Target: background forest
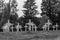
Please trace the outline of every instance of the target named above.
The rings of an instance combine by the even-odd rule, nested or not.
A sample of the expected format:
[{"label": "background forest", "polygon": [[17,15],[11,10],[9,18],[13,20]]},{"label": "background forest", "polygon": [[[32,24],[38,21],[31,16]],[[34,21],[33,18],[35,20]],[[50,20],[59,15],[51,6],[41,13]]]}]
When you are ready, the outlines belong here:
[{"label": "background forest", "polygon": [[[20,10],[18,9],[17,8],[18,5],[16,0],[11,0],[13,1],[9,0],[9,2],[8,3],[4,3],[4,1],[2,0],[0,2],[0,30],[2,30],[2,28],[7,28],[8,26],[11,27],[11,24],[15,29],[15,27],[19,25],[22,26],[23,29],[25,25],[26,27],[26,23],[30,23],[29,22],[30,19],[32,23],[33,22],[35,25],[35,27],[36,25],[38,29],[44,28],[48,28],[48,30],[52,28],[54,28],[55,30],[55,28],[59,29],[60,27],[59,28],[60,24],[60,11],[59,7],[60,9],[59,3],[60,5],[60,1],[58,0],[42,0],[41,6],[42,5],[41,7],[42,13],[38,13],[40,12],[37,10],[36,10],[38,6],[36,5],[34,4],[36,4],[35,1],[36,0],[28,0],[24,2],[26,4],[22,5],[24,6],[22,7],[26,9],[21,11],[25,14],[23,16],[19,17],[18,16],[17,10],[18,11]],[[37,14],[39,14],[43,17],[36,17]],[[14,25],[12,25],[12,24],[13,24]],[[47,25],[46,26],[46,24],[47,24]],[[6,27],[6,25],[7,25],[7,26]],[[56,27],[56,25],[57,25],[57,26]]]}]

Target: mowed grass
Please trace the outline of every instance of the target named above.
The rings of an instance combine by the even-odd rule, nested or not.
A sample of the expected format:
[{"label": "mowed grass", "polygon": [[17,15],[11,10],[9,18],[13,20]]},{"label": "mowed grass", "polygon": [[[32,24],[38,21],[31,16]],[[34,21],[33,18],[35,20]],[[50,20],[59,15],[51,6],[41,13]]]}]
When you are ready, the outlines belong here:
[{"label": "mowed grass", "polygon": [[60,31],[40,31],[36,32],[2,32],[4,33],[0,32],[0,40],[60,40]]}]

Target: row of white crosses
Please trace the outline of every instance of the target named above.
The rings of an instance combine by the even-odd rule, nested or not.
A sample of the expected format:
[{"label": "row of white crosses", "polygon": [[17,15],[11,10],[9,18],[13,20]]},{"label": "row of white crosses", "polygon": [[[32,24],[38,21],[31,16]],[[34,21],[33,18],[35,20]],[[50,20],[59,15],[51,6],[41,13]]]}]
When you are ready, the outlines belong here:
[{"label": "row of white crosses", "polygon": [[[29,31],[34,31],[33,28],[35,28],[35,31],[37,31],[37,26],[33,22],[31,22],[31,20],[29,20],[29,23],[26,23],[26,26],[24,26],[25,27],[25,31],[27,31],[27,27],[28,27]],[[13,24],[11,24],[8,19],[8,22],[3,26],[3,30],[6,30],[7,32],[9,32],[9,28],[11,28],[13,33],[13,28],[15,28],[13,27]],[[19,28],[21,30],[22,33],[22,26],[21,25],[19,25],[19,22],[18,25],[16,25],[16,28],[18,33],[19,32]],[[27,25],[29,25],[29,27]],[[32,30],[31,29],[32,28]],[[11,25],[12,25],[12,26]],[[11,26],[11,27],[10,26]]]},{"label": "row of white crosses", "polygon": [[54,31],[56,27],[56,31],[58,30],[57,27],[58,27],[60,26],[56,23],[57,24],[53,26],[53,31]]},{"label": "row of white crosses", "polygon": [[[26,25],[23,27],[25,27],[25,31],[27,31],[27,27],[29,30],[30,31],[34,31],[34,28],[36,32],[37,31],[37,27],[33,22],[32,23],[30,19],[29,22],[30,23],[26,23]],[[6,30],[8,33],[9,31],[9,29],[11,25],[14,25],[10,23],[8,19],[8,23],[6,23],[3,27],[4,32]],[[51,25],[53,24],[49,22],[49,19],[47,23],[44,24],[46,25],[43,25],[43,30],[46,30],[48,27],[48,31],[50,26]],[[22,26],[20,24],[19,26],[19,22],[17,26],[16,27],[18,33],[20,28],[21,32],[22,32]],[[56,27],[56,31],[58,26],[60,26],[56,23],[57,24],[53,26],[53,32],[55,29]],[[13,29],[14,27],[12,26],[11,28],[13,33]],[[28,25],[29,25],[29,27],[27,26]],[[32,30],[31,29],[32,27]]]},{"label": "row of white crosses", "polygon": [[19,25],[19,22],[17,26],[16,25],[17,31],[18,33],[20,28],[21,32],[22,32],[22,27],[23,26]]},{"label": "row of white crosses", "polygon": [[52,26],[52,23],[50,23],[49,19],[47,23],[45,23],[45,26],[44,24],[42,28],[44,29],[42,30],[46,30],[48,27],[48,31],[51,24]]},{"label": "row of white crosses", "polygon": [[[25,30],[26,32],[28,27],[29,31],[34,31],[33,29],[34,27],[36,32],[37,30],[37,26],[32,22],[31,22],[30,18],[28,23],[25,23],[27,24],[23,27],[25,27]],[[19,22],[18,25],[15,27],[17,28],[17,32],[19,32],[19,28],[20,29],[22,33],[22,27],[23,26],[19,25]],[[30,27],[27,26],[28,24],[29,26]],[[32,27],[32,30],[31,29]]]},{"label": "row of white crosses", "polygon": [[[34,27],[36,32],[37,31],[37,27],[33,22],[32,24],[31,20],[28,21],[30,22],[25,24],[27,25],[24,26],[25,27],[25,31],[27,31],[27,27],[29,30],[30,31],[34,31]],[[48,31],[50,26],[51,25],[53,24],[49,22],[49,19],[48,22],[43,26],[43,30],[46,30],[48,27]],[[18,33],[20,28],[21,32],[22,32],[22,26],[20,24],[19,26],[19,22],[17,26],[16,25],[17,31]],[[53,31],[56,27],[56,31],[58,26],[60,26],[56,23],[57,24],[53,26]],[[13,27],[11,27],[12,29],[13,31]],[[27,26],[28,25],[29,25],[29,27]],[[31,29],[32,27],[32,30]]]},{"label": "row of white crosses", "polygon": [[[12,29],[12,33],[14,30],[13,29],[14,27],[13,27],[13,24],[11,24],[8,19],[8,22],[3,26],[3,29],[4,31],[9,32],[9,28],[11,28]],[[16,26],[17,32],[19,32],[19,28],[22,31],[22,26],[21,25],[19,25],[19,22],[18,25]],[[12,26],[11,25],[12,25]],[[11,26],[11,27],[10,26]]]},{"label": "row of white crosses", "polygon": [[[47,24],[46,22],[45,25],[44,24],[42,28],[44,29],[42,30],[46,30],[48,27],[48,31],[51,24],[52,25],[52,23],[48,20]],[[53,28],[54,31],[55,29],[56,27],[56,31],[58,26],[59,26],[56,22],[56,25],[52,26]]]},{"label": "row of white crosses", "polygon": [[[37,30],[37,26],[32,22],[31,22],[30,18],[28,23],[25,24],[28,25],[29,25],[29,27],[27,26],[25,26],[25,30],[27,31],[27,27],[28,27],[29,31],[34,31],[34,28],[36,32]],[[31,29],[32,27],[32,30]]]}]

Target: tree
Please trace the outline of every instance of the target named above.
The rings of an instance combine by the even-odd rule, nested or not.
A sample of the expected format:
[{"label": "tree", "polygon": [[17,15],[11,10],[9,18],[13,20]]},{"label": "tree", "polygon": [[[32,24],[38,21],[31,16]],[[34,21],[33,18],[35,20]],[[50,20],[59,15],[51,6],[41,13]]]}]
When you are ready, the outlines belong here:
[{"label": "tree", "polygon": [[39,18],[40,22],[39,26],[37,27],[39,28],[43,28],[41,27],[46,28],[44,27],[43,26],[43,25],[46,26],[45,24],[46,24],[48,20],[52,23],[52,22],[46,14],[43,14],[45,15],[41,15],[43,16]]},{"label": "tree", "polygon": [[0,7],[0,14],[1,12],[0,17],[0,28],[2,28],[2,26],[6,23],[9,18],[10,13],[9,9],[10,10],[9,8],[11,7],[7,6],[11,4],[9,3],[6,4],[6,2],[5,4],[3,0],[0,0],[0,4],[1,2]]},{"label": "tree", "polygon": [[12,0],[11,5],[11,6],[10,10],[11,8],[10,13],[10,18],[9,18],[11,23],[13,24],[17,24],[18,16],[17,11],[18,11],[17,7],[17,3],[16,0]]},{"label": "tree", "polygon": [[29,20],[24,17],[22,16],[18,18],[18,22],[20,26],[21,25],[24,29],[25,23],[29,22],[27,21]]},{"label": "tree", "polygon": [[[40,14],[39,13],[36,9],[37,9],[37,5],[36,7],[35,3],[36,5],[35,0],[28,0],[24,3],[26,4],[23,6],[25,9],[26,10],[22,10],[24,14],[24,19],[27,20],[31,19],[31,20],[36,23],[37,21],[36,22],[37,18],[36,20],[37,17],[35,17],[36,14]],[[34,21],[34,20],[35,20],[36,21]],[[25,21],[25,23],[26,23],[26,22]]]},{"label": "tree", "polygon": [[[42,14],[41,15],[47,14],[46,15],[50,18],[50,20],[53,22],[53,24],[55,24],[58,23],[59,25],[60,23],[58,22],[60,20],[59,15],[60,15],[59,13],[59,7],[60,5],[59,4],[60,4],[58,0],[43,0],[43,2],[42,2],[42,8],[41,9],[42,9]],[[58,6],[59,5],[59,6]]]},{"label": "tree", "polygon": [[35,3],[36,5],[35,0],[27,0],[25,3],[25,4],[26,5],[22,6],[28,10],[23,10],[24,14],[28,16],[34,16],[39,13],[38,12],[36,9],[37,9],[37,5],[36,7]]}]

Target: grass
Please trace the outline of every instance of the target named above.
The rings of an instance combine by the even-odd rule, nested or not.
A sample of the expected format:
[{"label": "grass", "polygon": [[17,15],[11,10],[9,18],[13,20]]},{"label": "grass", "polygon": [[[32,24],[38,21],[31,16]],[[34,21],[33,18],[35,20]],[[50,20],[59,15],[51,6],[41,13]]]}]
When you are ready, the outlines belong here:
[{"label": "grass", "polygon": [[60,31],[40,31],[38,32],[4,32],[2,33],[1,31],[0,36],[0,40],[59,40],[60,38]]}]

